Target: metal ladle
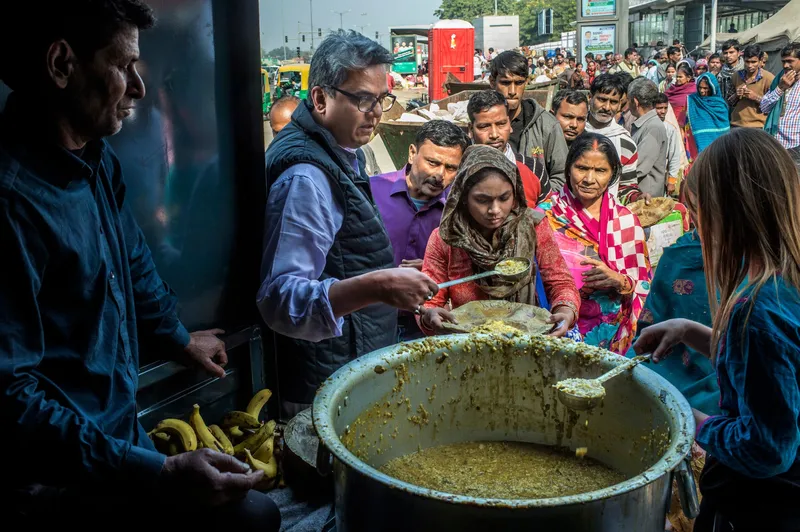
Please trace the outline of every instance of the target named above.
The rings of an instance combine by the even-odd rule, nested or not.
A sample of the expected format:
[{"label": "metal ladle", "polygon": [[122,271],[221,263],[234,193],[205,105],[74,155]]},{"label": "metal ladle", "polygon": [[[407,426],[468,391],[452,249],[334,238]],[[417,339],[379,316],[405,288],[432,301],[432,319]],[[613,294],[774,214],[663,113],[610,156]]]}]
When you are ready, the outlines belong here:
[{"label": "metal ladle", "polygon": [[[603,392],[592,395],[578,395],[569,393],[563,389],[558,389],[558,400],[569,409],[577,411],[581,411],[588,410],[595,407],[605,396],[605,391],[603,384],[610,379],[624,372],[632,369],[641,362],[650,360],[651,354],[637,356],[625,363],[617,366],[599,377],[592,379],[575,379],[585,381],[588,389],[590,387]],[[561,383],[566,381],[560,381],[556,386]]]},{"label": "metal ladle", "polygon": [[[501,276],[510,281],[516,281],[523,278],[531,268],[531,259],[520,257],[513,257],[499,262],[495,269],[485,272],[467,277],[438,284],[439,290],[460,284],[480,279],[497,275]],[[524,262],[526,266],[525,269],[513,274],[505,274],[496,268],[507,261],[512,261],[510,260]]]}]

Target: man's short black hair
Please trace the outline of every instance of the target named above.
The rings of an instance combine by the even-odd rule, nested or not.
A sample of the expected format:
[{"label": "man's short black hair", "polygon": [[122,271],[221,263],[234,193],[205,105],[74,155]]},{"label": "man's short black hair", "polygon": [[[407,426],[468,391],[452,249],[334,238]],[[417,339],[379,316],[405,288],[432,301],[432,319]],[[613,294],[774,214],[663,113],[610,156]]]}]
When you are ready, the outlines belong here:
[{"label": "man's short black hair", "polygon": [[491,60],[491,77],[495,80],[504,75],[513,75],[525,78],[529,76],[528,64],[526,59],[521,53],[514,51],[504,51]]},{"label": "man's short black hair", "polygon": [[630,73],[623,71],[621,71],[614,74],[617,78],[618,77],[625,88],[625,92],[627,92],[628,87],[634,79]]},{"label": "man's short black hair", "polygon": [[421,147],[424,142],[428,140],[434,144],[441,147],[459,147],[463,153],[469,144],[469,139],[462,129],[454,123],[444,120],[432,120],[423,124],[417,133],[414,143],[417,148]]},{"label": "man's short black hair", "polygon": [[495,106],[503,106],[508,113],[508,103],[505,97],[499,92],[495,90],[484,90],[476,93],[471,96],[468,103],[467,111],[470,123],[474,123],[474,118],[475,114],[482,113]]},{"label": "man's short black hair", "polygon": [[741,51],[741,46],[738,40],[736,39],[730,39],[723,42],[721,48],[723,52],[731,48],[733,48],[737,51]]},{"label": "man's short black hair", "polygon": [[721,62],[721,58],[720,54],[716,53],[713,54],[708,57],[708,61],[709,63],[714,59],[719,59]]},{"label": "man's short black hair", "polygon": [[3,13],[0,17],[0,78],[10,87],[15,90],[25,87],[36,86],[44,76],[45,55],[51,44],[61,39],[65,40],[80,59],[90,61],[96,52],[109,45],[117,34],[128,25],[141,30],[150,29],[155,23],[154,11],[142,0],[41,0],[4,2]]},{"label": "man's short black hair", "polygon": [[592,95],[597,94],[610,94],[616,91],[620,97],[626,94],[626,87],[621,78],[614,74],[605,73],[600,75],[595,78],[591,85],[590,92]]},{"label": "man's short black hair", "polygon": [[604,55],[604,57],[608,58],[609,56],[613,57],[614,53],[612,52],[606,52]]},{"label": "man's short black hair", "polygon": [[679,46],[681,43],[680,39],[674,39],[673,41],[673,45],[675,46]]},{"label": "man's short black hair", "polygon": [[760,59],[762,55],[762,51],[760,46],[756,44],[752,44],[745,47],[743,53],[744,59],[755,57]]},{"label": "man's short black hair", "polygon": [[667,95],[665,93],[659,92],[659,93],[655,100],[655,105],[669,103],[669,99]]},{"label": "man's short black hair", "polygon": [[781,50],[780,55],[781,58],[785,57],[789,57],[800,58],[800,41],[796,42],[790,43]]},{"label": "man's short black hair", "polygon": [[557,93],[553,99],[552,106],[553,114],[557,113],[562,103],[565,101],[570,105],[579,105],[583,103],[587,105],[587,113],[589,105],[588,99],[584,93],[576,90],[566,89],[568,90],[562,90]]},{"label": "man's short black hair", "polygon": [[669,56],[673,55],[677,52],[681,52],[681,50],[679,47],[675,46],[670,46],[667,50],[667,55]]},{"label": "man's short black hair", "polygon": [[626,59],[631,55],[634,53],[638,52],[637,51],[635,48],[636,47],[632,47],[627,49],[624,51],[624,58]]}]

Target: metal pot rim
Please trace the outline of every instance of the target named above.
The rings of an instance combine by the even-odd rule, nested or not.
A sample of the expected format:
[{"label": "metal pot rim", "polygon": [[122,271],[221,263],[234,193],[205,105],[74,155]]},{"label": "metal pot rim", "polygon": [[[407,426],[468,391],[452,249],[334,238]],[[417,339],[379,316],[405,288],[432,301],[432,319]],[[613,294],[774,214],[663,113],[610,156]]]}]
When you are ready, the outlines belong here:
[{"label": "metal pot rim", "polygon": [[[515,499],[481,498],[457,495],[421,487],[401,481],[383,473],[364,462],[351,453],[341,441],[333,426],[334,406],[342,395],[347,392],[348,384],[364,372],[372,373],[377,363],[393,365],[408,358],[410,353],[400,345],[393,345],[355,359],[338,370],[320,386],[314,400],[312,414],[313,424],[321,442],[338,460],[361,474],[368,476],[391,488],[399,489],[413,495],[464,505],[482,507],[523,508],[552,507],[588,503],[621,495],[636,490],[653,482],[675,469],[688,454],[694,440],[695,424],[693,414],[687,400],[671,383],[655,372],[641,365],[634,368],[632,378],[646,389],[667,391],[654,397],[668,408],[670,401],[674,403],[674,414],[669,428],[675,436],[663,456],[647,470],[621,483],[603,489],[576,495],[543,499]],[[602,349],[555,338],[545,337],[547,343],[559,343],[558,349],[565,350],[578,346],[600,357],[599,362],[608,370],[626,361],[626,358]],[[450,335],[435,337],[456,343],[465,339],[467,335]],[[518,343],[525,342],[527,335],[521,335]],[[425,342],[425,338],[410,343]]]}]

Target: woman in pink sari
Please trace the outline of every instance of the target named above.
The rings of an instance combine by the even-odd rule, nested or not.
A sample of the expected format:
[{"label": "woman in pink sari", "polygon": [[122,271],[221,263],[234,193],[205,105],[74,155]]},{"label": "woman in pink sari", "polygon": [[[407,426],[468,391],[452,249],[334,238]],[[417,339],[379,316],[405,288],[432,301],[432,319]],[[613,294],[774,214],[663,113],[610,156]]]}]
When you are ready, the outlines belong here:
[{"label": "woman in pink sari", "polygon": [[649,291],[652,274],[643,230],[636,216],[617,202],[608,187],[618,180],[622,169],[614,145],[606,136],[585,132],[572,143],[566,162],[567,183],[560,192],[554,192],[549,201],[541,204],[554,231],[559,248],[578,285],[581,297],[578,325],[586,343],[602,347],[619,354],[625,354],[636,334],[636,324]]},{"label": "woman in pink sari", "polygon": [[682,128],[686,125],[687,108],[689,95],[696,93],[696,86],[694,82],[694,73],[691,66],[688,63],[684,62],[678,65],[675,77],[675,84],[666,89],[665,92]]}]

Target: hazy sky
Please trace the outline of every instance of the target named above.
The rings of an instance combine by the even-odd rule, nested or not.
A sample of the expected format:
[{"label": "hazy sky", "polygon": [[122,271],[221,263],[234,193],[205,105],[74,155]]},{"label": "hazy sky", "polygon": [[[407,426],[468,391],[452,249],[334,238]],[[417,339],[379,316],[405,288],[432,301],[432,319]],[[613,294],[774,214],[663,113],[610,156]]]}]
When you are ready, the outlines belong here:
[{"label": "hazy sky", "polygon": [[[389,26],[420,24],[427,24],[439,20],[432,14],[440,5],[440,0],[402,0],[395,2],[383,0],[311,0],[313,7],[314,40],[318,41],[317,28],[322,28],[324,37],[327,30],[340,28],[340,16],[331,12],[351,11],[343,15],[343,28],[361,31],[372,39],[377,31],[381,34],[381,42],[386,46],[388,42],[387,34]],[[297,40],[298,20],[301,24],[301,31],[310,31],[310,0],[260,0],[261,41],[262,47],[267,51],[280,47],[283,43],[284,28],[289,40],[288,46],[293,49],[298,46]],[[310,46],[310,36],[306,35],[306,43],[300,43],[301,48],[306,51]]]}]

